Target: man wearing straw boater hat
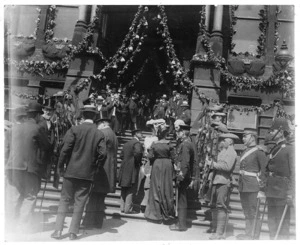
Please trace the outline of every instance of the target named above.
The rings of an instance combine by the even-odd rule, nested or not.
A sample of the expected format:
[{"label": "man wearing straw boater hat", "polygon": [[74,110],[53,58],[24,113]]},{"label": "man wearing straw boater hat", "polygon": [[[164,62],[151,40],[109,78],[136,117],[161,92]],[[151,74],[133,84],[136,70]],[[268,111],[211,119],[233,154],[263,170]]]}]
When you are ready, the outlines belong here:
[{"label": "man wearing straw boater hat", "polygon": [[223,133],[219,135],[219,140],[223,145],[223,149],[219,153],[217,158],[217,162],[213,162],[212,168],[214,171],[214,177],[212,181],[212,210],[211,208],[212,218],[211,225],[209,233],[214,233],[209,239],[215,240],[216,239],[225,239],[223,234],[225,229],[226,222],[226,218],[228,214],[229,199],[231,190],[231,176],[236,164],[237,158],[237,154],[234,148],[234,141],[240,140],[237,135],[230,133]]},{"label": "man wearing straw boater hat", "polygon": [[257,130],[252,128],[245,128],[243,134],[243,142],[246,148],[241,155],[240,160],[239,190],[242,207],[244,212],[246,225],[245,228],[245,234],[239,234],[237,237],[238,240],[249,240],[254,238],[253,229],[255,221],[256,208],[257,204],[257,198],[260,198],[261,191],[263,187],[263,183],[265,182],[265,173],[267,161],[267,157],[261,148],[257,146],[256,142],[258,137]]},{"label": "man wearing straw boater hat", "polygon": [[104,162],[98,166],[94,179],[94,183],[92,191],[90,195],[88,203],[86,207],[86,214],[83,221],[83,225],[86,228],[96,228],[101,229],[105,215],[104,211],[105,209],[105,200],[107,193],[114,193],[115,191],[117,170],[117,160],[118,140],[114,132],[110,126],[110,119],[107,117],[102,117],[101,118],[99,114],[95,121],[99,130],[103,133],[105,137],[106,151],[106,157]]},{"label": "man wearing straw boater hat", "polygon": [[[85,205],[87,201],[92,184],[94,180],[94,176],[98,166],[101,165],[106,157],[106,148],[104,138],[104,134],[98,129],[94,123],[96,112],[95,107],[86,105],[83,109],[82,114],[83,114],[84,122],[80,125],[71,127],[66,133],[58,162],[58,170],[64,178],[61,195],[55,227],[55,231],[51,235],[52,238],[58,239],[62,239],[62,231],[64,226],[64,222],[71,200],[75,200],[74,209],[71,222],[69,229],[69,237],[71,241],[76,239]],[[64,164],[66,164],[66,170],[64,165]]]},{"label": "man wearing straw boater hat", "polygon": [[291,144],[287,143],[286,138],[290,131],[290,129],[286,119],[282,118],[276,118],[270,129],[270,135],[272,136],[272,140],[276,142],[276,144],[271,151],[269,157],[269,161],[267,167],[267,172],[266,193],[268,209],[268,223],[271,239],[282,239],[286,240],[289,239],[290,215],[290,207],[294,205],[295,189],[295,149]]},{"label": "man wearing straw boater hat", "polygon": [[[48,151],[51,147],[46,134],[38,124],[40,117],[43,113],[42,109],[42,105],[36,102],[30,102],[27,108],[27,115],[28,119],[22,123],[13,125],[11,129],[7,132],[5,144],[5,163],[6,183],[5,187],[6,193],[5,199],[6,203],[6,221],[9,222],[7,227],[11,226],[14,231],[30,228],[34,208],[35,208],[37,197],[40,187],[41,180],[40,169],[43,164],[37,155],[38,150]],[[19,112],[19,116],[24,116],[25,111]]]}]

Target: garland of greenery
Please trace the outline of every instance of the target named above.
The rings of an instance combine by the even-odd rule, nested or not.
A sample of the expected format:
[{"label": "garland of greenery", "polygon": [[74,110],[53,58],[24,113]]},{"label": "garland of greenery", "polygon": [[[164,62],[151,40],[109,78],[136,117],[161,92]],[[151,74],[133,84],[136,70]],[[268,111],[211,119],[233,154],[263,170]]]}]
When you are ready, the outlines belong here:
[{"label": "garland of greenery", "polygon": [[57,7],[56,9],[56,5],[52,5],[48,8],[47,12],[47,16],[48,18],[45,32],[45,36],[44,38],[46,42],[47,43],[51,41],[53,37],[54,33],[54,28],[56,24],[55,22]]},{"label": "garland of greenery", "polygon": [[[33,75],[44,77],[44,75],[51,75],[56,73],[65,72],[69,67],[71,61],[75,56],[80,54],[85,53],[97,54],[104,63],[107,63],[106,59],[100,50],[96,47],[95,49],[91,48],[92,39],[94,32],[95,27],[97,26],[98,19],[98,14],[99,8],[96,9],[96,14],[93,19],[92,23],[88,26],[87,31],[83,39],[77,46],[70,44],[68,44],[70,51],[68,55],[59,61],[55,61],[49,62],[45,60],[40,61],[30,60],[25,60],[17,61],[10,58],[5,58],[4,63],[9,66],[13,67],[22,74],[27,73]],[[47,43],[53,40],[48,39],[53,36],[53,28],[55,24],[54,20],[56,8],[55,5],[49,6],[49,17],[45,37]],[[55,41],[60,41],[59,39]]]},{"label": "garland of greenery", "polygon": [[113,69],[118,69],[118,78],[123,75],[126,69],[128,68],[129,64],[133,62],[133,56],[140,52],[140,48],[144,40],[145,35],[142,31],[143,28],[148,29],[148,23],[143,15],[148,11],[148,7],[139,6],[131,25],[128,32],[123,41],[122,44],[114,56],[109,59],[105,67],[103,67],[99,74],[90,76],[90,79],[97,81],[101,81],[101,82],[105,83],[107,78],[107,73]]},{"label": "garland of greenery", "polygon": [[265,4],[264,9],[260,10],[259,15],[261,19],[261,23],[259,25],[259,29],[261,32],[261,33],[257,41],[258,41],[259,45],[257,47],[257,54],[262,57],[263,56],[265,56],[265,51],[266,39],[268,23],[267,14],[268,16],[268,5],[267,7]]},{"label": "garland of greenery", "polygon": [[278,50],[279,32],[278,29],[279,29],[280,23],[278,20],[278,16],[281,12],[281,10],[279,6],[277,4],[276,9],[275,15],[276,17],[275,26],[274,41],[274,52],[275,54]]},{"label": "garland of greenery", "polygon": [[236,44],[233,41],[233,37],[236,33],[236,29],[235,31],[234,27],[237,23],[237,15],[236,17],[235,13],[238,8],[238,5],[231,5],[230,8],[231,19],[230,30],[230,49],[229,51],[231,54]]}]

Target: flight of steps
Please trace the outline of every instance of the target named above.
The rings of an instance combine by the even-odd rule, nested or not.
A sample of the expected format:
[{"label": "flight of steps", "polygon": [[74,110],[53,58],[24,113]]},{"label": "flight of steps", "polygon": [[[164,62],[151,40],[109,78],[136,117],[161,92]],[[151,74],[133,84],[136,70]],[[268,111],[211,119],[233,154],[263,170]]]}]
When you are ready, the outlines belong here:
[{"label": "flight of steps", "polygon": [[[62,185],[62,179],[60,179],[59,189],[53,188],[53,176],[51,176],[51,180],[46,183],[42,180],[41,189],[38,195],[38,198],[35,210],[37,212],[42,212],[48,214],[56,214],[59,202]],[[227,232],[235,235],[243,232],[245,225],[244,215],[242,210],[238,191],[235,187],[231,195],[230,200],[231,213],[229,215],[229,220]],[[107,216],[130,219],[137,219],[147,221],[144,217],[143,213],[135,214],[128,214],[120,213],[120,195],[121,191],[117,184],[116,192],[108,194],[105,200],[106,208],[105,212]],[[204,205],[200,205],[199,201],[189,201],[189,220],[193,226],[209,227],[209,221],[205,220],[205,212],[209,208]],[[127,131],[124,136],[118,136],[119,143],[118,152],[118,170],[121,163],[120,154],[124,143],[131,139],[131,135],[129,131]],[[267,221],[267,212],[264,217],[264,221],[262,227],[262,235],[266,237],[268,232]],[[293,238],[295,235],[295,219],[292,217],[291,226],[291,234]],[[236,166],[233,177],[238,178],[238,170],[239,166]],[[143,132],[144,136],[150,135],[150,132]],[[290,216],[295,217],[293,209]],[[263,206],[261,204],[261,211],[263,210]],[[43,192],[44,194],[43,202],[42,200]]]}]

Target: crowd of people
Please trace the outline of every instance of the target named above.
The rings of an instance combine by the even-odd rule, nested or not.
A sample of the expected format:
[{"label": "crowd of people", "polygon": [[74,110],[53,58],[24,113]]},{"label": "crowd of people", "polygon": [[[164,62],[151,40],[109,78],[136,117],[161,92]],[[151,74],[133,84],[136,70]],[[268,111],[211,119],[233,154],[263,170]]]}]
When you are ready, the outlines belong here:
[{"label": "crowd of people", "polygon": [[[14,112],[14,123],[7,128],[5,142],[6,204],[6,225],[8,229],[22,229],[29,226],[40,188],[42,178],[48,179],[53,166],[58,179],[63,176],[63,183],[54,232],[50,236],[61,240],[64,226],[64,221],[70,205],[74,207],[69,232],[70,241],[77,239],[80,227],[101,229],[105,218],[105,199],[108,193],[114,193],[118,185],[121,189],[120,212],[130,214],[143,213],[148,222],[168,224],[171,231],[186,231],[188,227],[187,223],[188,199],[187,193],[189,189],[195,190],[210,208],[211,227],[206,231],[213,234],[209,239],[224,239],[229,216],[230,195],[235,184],[238,188],[245,217],[245,233],[238,235],[236,239],[259,239],[259,220],[258,203],[263,199],[268,208],[268,222],[271,239],[289,239],[290,208],[293,204],[295,193],[295,176],[294,149],[289,136],[290,131],[287,121],[282,118],[276,118],[266,137],[264,146],[257,146],[258,130],[249,128],[244,129],[242,138],[245,148],[239,159],[233,145],[241,139],[235,134],[229,132],[224,121],[226,115],[217,104],[206,108],[205,115],[196,119],[200,126],[196,132],[191,130],[191,117],[188,102],[176,90],[168,101],[165,94],[150,112],[147,107],[139,107],[134,94],[131,98],[121,97],[122,91],[112,91],[107,97],[91,95],[74,121],[74,110],[71,103],[61,101],[62,93],[55,94],[56,108],[31,101],[26,108],[17,108]],[[121,114],[126,103],[126,117],[134,115],[144,115],[144,124],[152,134],[143,137],[143,129],[136,119],[130,119],[132,139],[124,144],[121,154],[122,162],[119,171],[117,164],[118,134],[126,129],[118,110]],[[236,168],[239,163],[239,182],[234,184],[233,172]],[[168,136],[172,132],[177,144],[173,144]],[[137,202],[136,197],[139,192],[143,193],[141,201]],[[138,205],[140,210],[134,209]]]}]

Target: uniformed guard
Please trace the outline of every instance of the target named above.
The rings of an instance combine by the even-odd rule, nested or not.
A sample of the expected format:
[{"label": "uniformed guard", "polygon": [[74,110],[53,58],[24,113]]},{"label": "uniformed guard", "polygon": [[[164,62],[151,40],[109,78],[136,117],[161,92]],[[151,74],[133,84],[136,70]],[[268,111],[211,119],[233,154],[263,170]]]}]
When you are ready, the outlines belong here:
[{"label": "uniformed guard", "polygon": [[[287,137],[290,129],[286,120],[287,119],[277,118],[270,129],[270,134],[276,142],[276,146],[271,151],[267,168],[267,172],[266,193],[268,208],[268,223],[270,234],[270,238],[274,239],[278,230],[278,239],[289,239],[290,215],[290,206],[292,206],[295,194],[295,173],[294,150],[293,146],[287,143],[285,136]],[[280,221],[283,216],[282,226],[278,228]],[[287,209],[284,218],[283,213],[285,208]]]},{"label": "uniformed guard", "polygon": [[177,133],[177,137],[179,138],[181,142],[178,146],[176,150],[177,157],[176,162],[176,169],[178,174],[176,176],[176,180],[178,188],[178,203],[177,207],[178,213],[178,222],[170,226],[170,230],[177,231],[185,231],[187,228],[186,222],[187,216],[187,196],[186,191],[191,181],[192,171],[194,161],[194,157],[195,153],[193,148],[192,143],[189,137],[190,127],[189,125],[180,125],[180,129]]},{"label": "uniformed guard", "polygon": [[226,239],[223,235],[225,228],[226,223],[226,219],[228,214],[229,199],[231,190],[231,176],[236,164],[237,160],[237,154],[234,148],[234,140],[239,140],[239,137],[237,135],[230,133],[226,133],[224,134],[220,134],[219,138],[224,147],[223,148],[218,155],[217,162],[213,162],[212,168],[215,172],[213,181],[212,192],[212,219],[210,231],[212,233],[214,233],[209,239],[213,240],[218,239]]},{"label": "uniformed guard", "polygon": [[239,189],[241,202],[245,217],[246,221],[245,234],[239,234],[236,239],[243,240],[248,240],[252,239],[252,231],[255,219],[256,207],[258,195],[259,191],[262,190],[265,177],[265,172],[267,161],[266,155],[262,149],[258,147],[256,142],[258,134],[256,129],[248,128],[244,128],[243,141],[246,148],[241,155],[240,162]]}]

